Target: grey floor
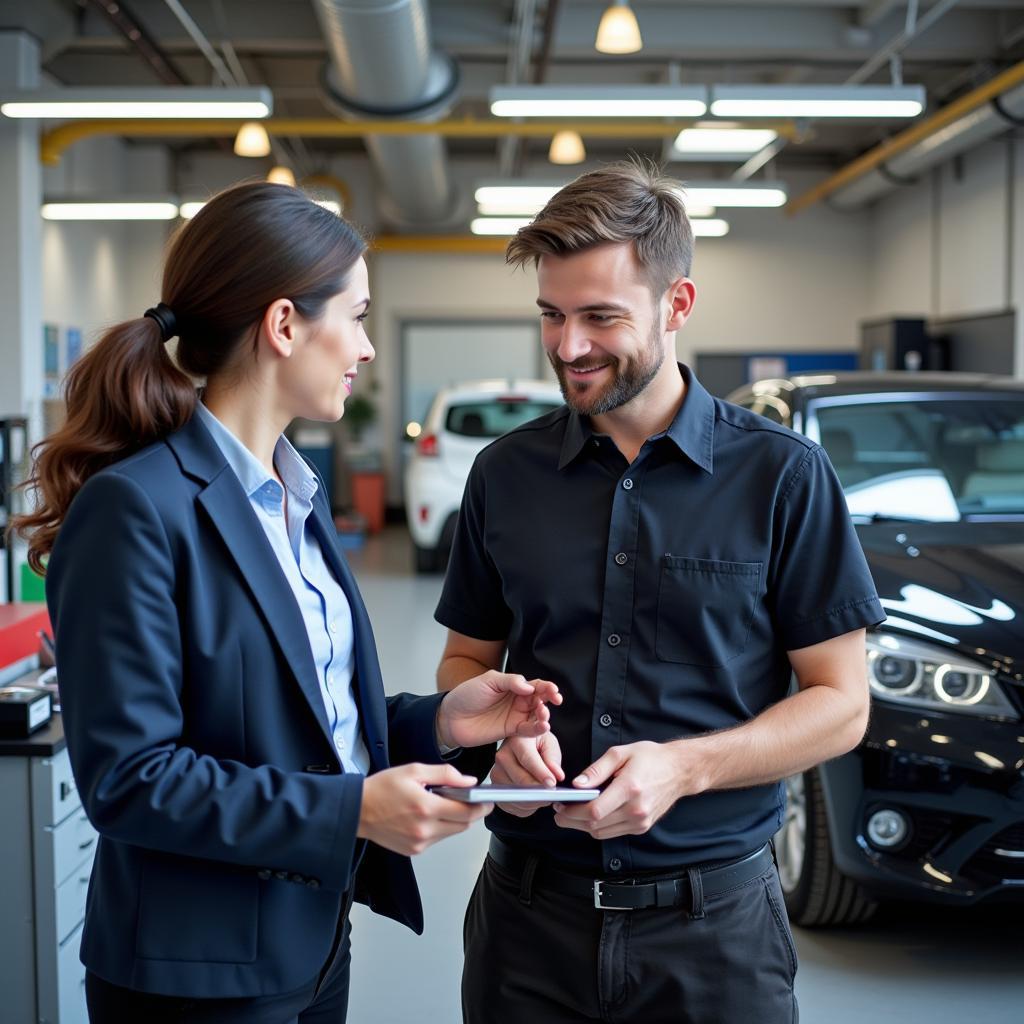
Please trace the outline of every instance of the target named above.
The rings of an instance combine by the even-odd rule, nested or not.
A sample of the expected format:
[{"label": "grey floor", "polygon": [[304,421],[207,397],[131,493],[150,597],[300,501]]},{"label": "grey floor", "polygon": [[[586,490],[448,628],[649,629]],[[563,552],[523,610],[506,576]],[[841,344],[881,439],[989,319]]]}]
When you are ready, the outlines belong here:
[{"label": "grey floor", "polygon": [[[853,930],[825,932],[795,930],[801,963],[797,987],[804,1024],[1024,1024],[1024,908],[956,912],[903,904],[887,907],[870,925]],[[353,916],[353,975],[349,1024],[458,1024],[462,915],[486,848],[486,833],[481,825],[431,849],[415,861],[424,902],[426,930],[422,938],[357,906]],[[413,576],[406,532],[393,526],[351,558],[375,627],[388,691],[432,692],[434,674],[445,633],[431,618],[440,588],[439,578]],[[757,1024],[753,1007],[749,1024]]]}]

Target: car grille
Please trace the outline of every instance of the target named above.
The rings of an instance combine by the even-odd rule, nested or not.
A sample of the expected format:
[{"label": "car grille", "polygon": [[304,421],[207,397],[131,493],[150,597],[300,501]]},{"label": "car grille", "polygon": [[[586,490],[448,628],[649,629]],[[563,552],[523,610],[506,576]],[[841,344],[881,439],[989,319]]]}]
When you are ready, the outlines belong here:
[{"label": "car grille", "polygon": [[[1020,822],[1002,831],[986,843],[965,865],[964,873],[990,882],[1002,880],[1024,880],[1024,822]],[[1019,855],[1015,857],[1006,855],[1013,852]]]}]

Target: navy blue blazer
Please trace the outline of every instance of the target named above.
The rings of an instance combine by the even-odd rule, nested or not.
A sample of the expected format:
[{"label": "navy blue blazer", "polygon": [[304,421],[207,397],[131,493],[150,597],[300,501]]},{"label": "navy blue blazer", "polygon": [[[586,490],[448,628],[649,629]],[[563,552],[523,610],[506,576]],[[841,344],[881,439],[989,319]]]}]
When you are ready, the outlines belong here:
[{"label": "navy blue blazer", "polygon": [[[276,994],[298,988],[315,977],[329,953],[344,892],[421,933],[422,910],[410,861],[356,838],[363,778],[343,773],[333,745],[303,620],[281,567],[237,478],[198,416],[181,430],[91,477],[74,499],[49,560],[46,593],[55,632],[63,717],[71,762],[86,813],[100,834],[88,897],[81,955],[88,969],[112,983],[148,992],[206,998]],[[328,564],[346,593],[353,614],[359,710],[373,772],[397,763],[440,761],[432,724],[441,696],[385,698],[371,625],[353,577],[339,551],[327,501],[321,486],[310,517]],[[458,763],[470,771],[479,764],[479,754]]]}]

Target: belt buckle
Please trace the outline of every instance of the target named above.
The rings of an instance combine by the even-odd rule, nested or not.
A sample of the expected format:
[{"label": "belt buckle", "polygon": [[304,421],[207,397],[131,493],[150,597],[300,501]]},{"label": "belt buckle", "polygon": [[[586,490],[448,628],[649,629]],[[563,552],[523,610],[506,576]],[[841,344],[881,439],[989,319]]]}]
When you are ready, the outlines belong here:
[{"label": "belt buckle", "polygon": [[604,883],[600,880],[594,880],[593,887],[594,905],[596,909],[607,910],[631,910],[631,907],[616,906],[610,905],[604,903],[601,888]]}]

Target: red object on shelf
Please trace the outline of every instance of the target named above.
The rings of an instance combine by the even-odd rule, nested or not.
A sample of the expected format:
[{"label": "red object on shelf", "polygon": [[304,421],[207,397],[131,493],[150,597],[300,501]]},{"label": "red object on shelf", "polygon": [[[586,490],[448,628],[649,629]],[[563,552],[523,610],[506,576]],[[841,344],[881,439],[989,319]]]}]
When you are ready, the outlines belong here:
[{"label": "red object on shelf", "polygon": [[40,630],[52,631],[46,604],[42,603],[14,603],[0,605],[0,669],[39,652],[40,642],[38,635]]}]

